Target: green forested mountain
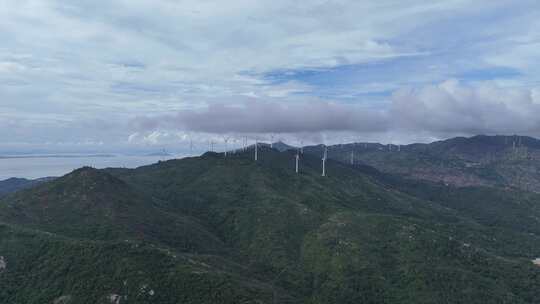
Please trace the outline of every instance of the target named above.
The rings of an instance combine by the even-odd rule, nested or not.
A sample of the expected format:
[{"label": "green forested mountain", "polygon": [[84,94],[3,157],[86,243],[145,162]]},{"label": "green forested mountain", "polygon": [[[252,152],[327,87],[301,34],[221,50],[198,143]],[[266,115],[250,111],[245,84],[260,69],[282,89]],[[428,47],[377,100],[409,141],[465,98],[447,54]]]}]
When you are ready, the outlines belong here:
[{"label": "green forested mountain", "polygon": [[[480,135],[468,138],[459,137],[427,144],[393,145],[384,145],[377,143],[356,143],[328,146],[328,157],[338,161],[350,164],[352,159],[355,164],[366,164],[386,173],[396,174],[406,178],[443,183],[461,187],[472,186],[510,187],[529,191],[540,192],[540,140],[524,136],[491,136]],[[323,145],[304,147],[304,152],[320,157],[324,148]]]},{"label": "green forested mountain", "polygon": [[300,158],[300,174],[294,173],[294,151],[282,152],[261,146],[257,163],[252,158],[252,151],[227,155],[206,152],[203,156],[163,162],[135,169],[105,169],[82,168],[56,180],[13,194],[0,201],[0,303],[371,303],[537,303],[540,298],[540,268],[530,261],[540,255],[540,195],[530,192],[488,187],[461,187],[408,179],[359,164],[353,166],[331,160],[327,164],[328,176],[322,178],[320,157],[306,153]]},{"label": "green forested mountain", "polygon": [[45,178],[33,179],[17,178],[11,178],[4,180],[0,181],[0,197],[17,191],[23,189],[29,188],[44,182],[54,179],[53,177],[47,177]]}]

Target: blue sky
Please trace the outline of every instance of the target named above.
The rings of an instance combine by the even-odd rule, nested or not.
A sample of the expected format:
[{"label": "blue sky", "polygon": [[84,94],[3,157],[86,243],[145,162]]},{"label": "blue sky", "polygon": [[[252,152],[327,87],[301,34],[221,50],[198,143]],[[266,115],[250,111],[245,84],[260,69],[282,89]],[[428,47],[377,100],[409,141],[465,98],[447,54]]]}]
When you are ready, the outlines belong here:
[{"label": "blue sky", "polygon": [[272,135],[291,141],[333,142],[359,140],[401,143],[432,140],[459,135],[519,133],[540,137],[540,34],[540,5],[534,0],[465,1],[461,0],[429,1],[408,0],[350,1],[236,1],[106,0],[84,1],[36,0],[4,0],[0,6],[0,152],[37,150],[60,151],[150,150],[165,147],[180,149],[192,138],[202,143],[210,139],[218,141],[227,136],[266,140]]}]

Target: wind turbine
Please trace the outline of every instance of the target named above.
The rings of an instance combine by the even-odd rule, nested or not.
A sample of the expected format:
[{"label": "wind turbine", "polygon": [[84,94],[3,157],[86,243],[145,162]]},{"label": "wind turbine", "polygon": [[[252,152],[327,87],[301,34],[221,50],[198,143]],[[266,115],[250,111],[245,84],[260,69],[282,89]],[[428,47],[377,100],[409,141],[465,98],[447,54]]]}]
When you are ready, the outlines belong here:
[{"label": "wind turbine", "polygon": [[258,142],[256,139],[255,144],[254,159],[256,162],[258,159]]},{"label": "wind turbine", "polygon": [[228,142],[230,138],[230,136],[224,136],[223,139],[225,143],[225,146],[224,157],[227,157],[228,143]]},{"label": "wind turbine", "polygon": [[299,150],[297,150],[297,152],[295,156],[295,163],[296,161],[295,171],[298,175],[299,171]]},{"label": "wind turbine", "polygon": [[324,151],[324,152],[322,160],[322,176],[325,177],[326,175],[326,170],[325,166],[327,157],[327,147],[325,144]]},{"label": "wind turbine", "polygon": [[238,153],[237,143],[238,141],[236,137],[233,137],[233,147],[234,147],[232,151],[233,151],[233,155],[234,154]]}]

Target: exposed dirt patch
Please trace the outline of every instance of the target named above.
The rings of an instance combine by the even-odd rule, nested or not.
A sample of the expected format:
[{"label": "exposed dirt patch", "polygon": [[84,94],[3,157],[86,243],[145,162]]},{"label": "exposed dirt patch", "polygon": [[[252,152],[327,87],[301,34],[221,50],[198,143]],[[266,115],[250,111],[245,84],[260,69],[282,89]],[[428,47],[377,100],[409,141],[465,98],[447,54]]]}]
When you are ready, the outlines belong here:
[{"label": "exposed dirt patch", "polygon": [[0,273],[4,271],[6,269],[7,265],[7,263],[4,257],[2,256],[0,256]]},{"label": "exposed dirt patch", "polygon": [[57,298],[53,301],[53,304],[67,304],[71,303],[71,301],[72,297],[69,295],[64,295]]},{"label": "exposed dirt patch", "polygon": [[108,298],[110,302],[110,303],[115,304],[119,304],[121,299],[121,296],[117,294],[110,294],[108,297]]}]

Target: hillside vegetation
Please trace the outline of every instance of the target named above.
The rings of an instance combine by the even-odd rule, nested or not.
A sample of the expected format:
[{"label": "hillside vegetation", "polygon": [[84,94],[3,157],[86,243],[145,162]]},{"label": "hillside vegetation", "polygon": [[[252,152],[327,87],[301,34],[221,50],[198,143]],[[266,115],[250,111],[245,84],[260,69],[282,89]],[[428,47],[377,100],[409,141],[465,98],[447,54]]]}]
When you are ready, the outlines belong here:
[{"label": "hillside vegetation", "polygon": [[0,270],[0,303],[311,303],[536,303],[540,296],[540,268],[530,262],[540,255],[540,196],[531,192],[483,187],[456,188],[450,185],[406,179],[360,164],[352,166],[330,159],[326,178],[320,175],[321,159],[307,152],[301,157],[299,175],[294,172],[294,152],[260,147],[259,162],[252,159],[252,151],[227,155],[210,152],[198,157],[167,161],[134,169],[80,169],[58,179],[7,197],[0,201],[0,255],[5,264]]},{"label": "hillside vegetation", "polygon": [[48,177],[44,178],[34,179],[33,180],[22,178],[11,178],[4,180],[0,181],[0,197],[4,196],[11,193],[24,189],[30,188],[43,182],[49,181],[55,179],[52,177]]},{"label": "hillside vegetation", "polygon": [[[328,158],[349,164],[354,153],[354,164],[366,164],[386,173],[396,174],[408,178],[427,181],[438,182],[461,187],[471,186],[511,187],[527,191],[540,192],[540,141],[534,138],[522,136],[487,136],[482,135],[469,138],[460,137],[428,144],[394,145],[384,145],[376,143],[358,143],[328,146]],[[317,156],[322,155],[323,145],[304,147],[304,152]]]}]

